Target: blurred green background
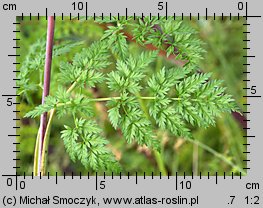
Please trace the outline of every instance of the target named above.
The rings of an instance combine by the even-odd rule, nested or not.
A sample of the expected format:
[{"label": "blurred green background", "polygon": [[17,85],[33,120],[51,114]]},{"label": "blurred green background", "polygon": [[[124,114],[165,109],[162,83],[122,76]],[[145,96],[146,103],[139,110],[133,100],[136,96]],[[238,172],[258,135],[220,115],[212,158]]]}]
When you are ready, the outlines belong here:
[{"label": "blurred green background", "polygon": [[[167,132],[157,131],[157,135],[162,141],[162,160],[167,170],[173,176],[177,171],[179,175],[190,174],[198,175],[201,171],[203,176],[208,174],[213,175],[216,171],[220,176],[225,172],[227,176],[233,173],[239,174],[239,170],[247,165],[243,163],[244,155],[243,136],[244,132],[240,123],[231,114],[227,115],[225,113],[222,117],[217,119],[217,125],[206,129],[198,128],[193,129],[193,134],[195,139],[195,143],[187,141],[183,138],[179,138],[172,136]],[[213,72],[213,77],[219,79],[223,79],[228,92],[233,95],[242,111],[245,111],[243,104],[245,101],[242,95],[244,86],[242,69],[245,62],[243,57],[244,53],[243,47],[245,47],[243,40],[244,36],[243,32],[246,28],[243,25],[243,20],[238,20],[234,18],[231,20],[210,19],[206,20],[201,18],[200,20],[184,21],[189,24],[198,31],[198,34],[203,41],[206,52],[200,66],[201,70],[207,72]],[[150,176],[153,171],[155,175],[159,175],[159,169],[152,151],[144,147],[140,147],[135,144],[127,144],[120,132],[113,129],[106,116],[107,110],[105,107],[97,106],[97,113],[99,124],[103,129],[105,137],[110,141],[110,148],[116,156],[124,170],[125,175],[128,171],[132,176],[136,172],[141,176],[144,172]],[[57,73],[59,69],[59,64],[62,60],[66,61],[70,61],[76,52],[80,51],[82,47],[87,47],[94,41],[100,39],[105,28],[91,20],[82,22],[75,20],[71,21],[66,17],[63,22],[57,17],[55,29],[55,45],[68,41],[84,41],[84,44],[73,48],[68,54],[53,58],[52,69],[51,95],[57,90]],[[31,175],[33,168],[33,163],[34,147],[39,124],[39,118],[35,119],[22,118],[26,113],[41,103],[41,99],[42,91],[40,87],[29,93],[29,100],[23,99],[19,108],[20,112],[18,116],[23,119],[16,124],[21,127],[19,131],[20,136],[18,139],[21,144],[18,149],[22,151],[16,155],[21,159],[18,163],[21,168],[18,171],[19,174]],[[52,126],[47,169],[51,175],[57,173],[62,176],[64,172],[71,175],[71,171],[77,175],[82,171],[82,175],[87,174],[88,171],[92,174],[91,170],[85,170],[81,164],[71,162],[68,155],[65,150],[63,142],[60,136],[60,132],[63,128],[65,121],[69,122],[70,118],[60,119],[55,118]],[[24,20],[18,19],[21,23],[18,27],[21,32],[18,35],[21,40],[18,45],[22,48],[18,49],[21,56],[17,60],[22,63],[29,52],[30,46],[40,39],[45,39],[47,22],[43,17],[38,21],[35,17],[30,21],[28,17],[24,17]],[[159,56],[154,64],[155,68],[165,65],[172,65],[172,63],[163,56]],[[146,50],[130,40],[129,45],[131,51],[138,53],[143,50]],[[94,90],[100,97],[109,93],[105,87],[101,87]],[[38,73],[32,74],[31,81],[36,82],[39,77]]]}]

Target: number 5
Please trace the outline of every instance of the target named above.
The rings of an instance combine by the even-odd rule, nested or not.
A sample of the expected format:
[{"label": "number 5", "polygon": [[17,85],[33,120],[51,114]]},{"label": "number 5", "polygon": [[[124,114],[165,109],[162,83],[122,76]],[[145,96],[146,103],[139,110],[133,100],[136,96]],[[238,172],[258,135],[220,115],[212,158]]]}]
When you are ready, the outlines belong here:
[{"label": "number 5", "polygon": [[12,106],[12,98],[7,98],[7,106]]},{"label": "number 5", "polygon": [[256,94],[256,86],[252,86],[251,89],[251,94]]},{"label": "number 5", "polygon": [[164,6],[163,5],[164,2],[158,2],[158,10],[163,10]]}]

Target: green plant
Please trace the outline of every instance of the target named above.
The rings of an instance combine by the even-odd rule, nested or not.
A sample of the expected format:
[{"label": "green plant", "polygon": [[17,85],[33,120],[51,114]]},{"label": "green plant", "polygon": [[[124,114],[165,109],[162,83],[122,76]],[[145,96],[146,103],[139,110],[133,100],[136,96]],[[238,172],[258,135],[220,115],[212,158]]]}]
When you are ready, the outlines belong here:
[{"label": "green plant", "polygon": [[[165,173],[165,169],[160,158],[160,142],[154,133],[156,128],[168,130],[174,135],[192,139],[190,126],[207,127],[215,124],[215,119],[223,112],[239,111],[238,110],[231,95],[226,94],[221,81],[211,79],[211,73],[202,73],[198,71],[198,64],[203,55],[202,43],[196,36],[196,32],[186,23],[177,20],[153,17],[137,18],[133,21],[133,18],[118,17],[104,17],[104,19],[97,19],[98,24],[107,24],[107,29],[99,41],[93,42],[90,46],[75,54],[70,62],[61,62],[58,76],[59,88],[51,90],[51,95],[45,98],[45,102],[26,114],[26,117],[37,117],[49,111],[49,118],[45,138],[44,152],[47,152],[49,134],[55,114],[60,118],[70,114],[74,122],[72,126],[66,125],[61,134],[66,150],[73,161],[80,160],[85,167],[95,170],[106,170],[118,172],[120,168],[112,153],[107,147],[107,141],[104,137],[94,115],[94,104],[103,102],[108,108],[108,117],[113,127],[120,130],[128,143],[136,142],[140,145],[145,145],[154,150],[160,170]],[[20,94],[26,94],[37,86],[42,87],[42,78],[39,85],[28,82],[29,78],[36,68],[40,70],[44,60],[44,56],[41,50],[36,54],[36,48],[39,44],[33,47],[33,52],[23,64],[27,70],[20,77]],[[176,65],[171,67],[163,66],[153,73],[149,70],[160,51],[165,51],[166,55],[180,61],[180,66]],[[130,30],[136,42],[143,46],[150,44],[155,47],[155,51],[131,54],[125,32]],[[106,84],[107,88],[113,93],[107,97],[94,97],[90,90],[95,87],[102,86]],[[59,49],[55,48],[53,57],[68,52],[76,43],[60,45]],[[41,173],[45,174],[45,161],[42,161]],[[116,66],[114,70],[107,72],[107,68],[112,65]]]}]

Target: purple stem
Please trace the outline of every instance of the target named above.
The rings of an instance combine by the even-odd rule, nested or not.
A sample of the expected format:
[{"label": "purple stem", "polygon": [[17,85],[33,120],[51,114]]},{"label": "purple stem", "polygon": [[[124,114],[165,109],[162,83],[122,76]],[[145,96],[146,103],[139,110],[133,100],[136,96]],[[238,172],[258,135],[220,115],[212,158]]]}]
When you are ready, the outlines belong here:
[{"label": "purple stem", "polygon": [[[54,36],[54,30],[55,24],[54,17],[49,15],[48,20],[47,31],[46,50],[45,64],[44,73],[44,82],[42,98],[42,103],[43,105],[45,101],[45,97],[49,96],[50,85],[51,69],[52,59],[52,55]],[[43,155],[42,154],[43,147],[45,134],[46,133],[47,117],[47,112],[46,112],[41,115],[40,122],[40,133],[38,159],[38,175],[40,175],[41,169],[41,163]]]}]

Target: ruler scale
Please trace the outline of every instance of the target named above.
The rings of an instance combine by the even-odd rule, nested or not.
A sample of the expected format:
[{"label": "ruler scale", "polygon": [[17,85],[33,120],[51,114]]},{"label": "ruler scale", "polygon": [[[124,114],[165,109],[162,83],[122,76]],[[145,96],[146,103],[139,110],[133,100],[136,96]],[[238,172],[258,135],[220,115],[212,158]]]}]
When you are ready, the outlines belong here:
[{"label": "ruler scale", "polygon": [[[2,32],[1,39],[2,74],[1,79],[1,146],[1,207],[44,207],[48,206],[55,207],[162,207],[171,207],[175,206],[186,207],[261,207],[263,203],[263,194],[262,189],[263,179],[262,174],[263,168],[261,159],[263,155],[261,148],[263,145],[260,117],[262,113],[262,100],[261,93],[263,88],[261,79],[262,75],[261,68],[262,53],[259,45],[262,45],[263,30],[261,12],[261,2],[254,2],[239,1],[231,2],[224,0],[219,2],[203,1],[194,2],[189,0],[180,2],[170,1],[113,1],[105,2],[101,0],[93,1],[33,1],[4,1],[0,3]],[[24,162],[16,155],[21,151],[20,147],[24,141],[17,141],[22,127],[16,125],[16,122],[22,120],[16,115],[21,112],[16,108],[21,104],[20,97],[15,91],[20,88],[15,83],[20,80],[15,75],[21,72],[16,68],[19,67],[22,54],[20,44],[23,40],[17,36],[21,31],[17,29],[23,20],[38,21],[43,17],[47,19],[52,15],[55,21],[62,21],[66,19],[77,20],[83,18],[93,17],[93,19],[117,16],[131,17],[154,17],[171,16],[176,20],[190,21],[196,18],[204,21],[210,18],[215,21],[228,19],[232,20],[236,17],[241,21],[245,19],[243,35],[246,47],[241,46],[244,53],[243,57],[246,61],[241,70],[246,77],[242,80],[245,84],[242,97],[248,101],[242,105],[247,109],[243,113],[245,117],[241,118],[244,125],[244,134],[240,141],[244,148],[243,153],[247,157],[242,161],[246,164],[242,169],[247,175],[232,172],[230,176],[225,172],[220,176],[219,171],[200,172],[196,175],[187,173],[164,176],[162,173],[146,172],[142,175],[138,175],[137,172],[133,175],[128,172],[122,172],[118,174],[104,175],[76,172],[59,174],[47,172],[46,176],[27,175],[19,171]]]}]

